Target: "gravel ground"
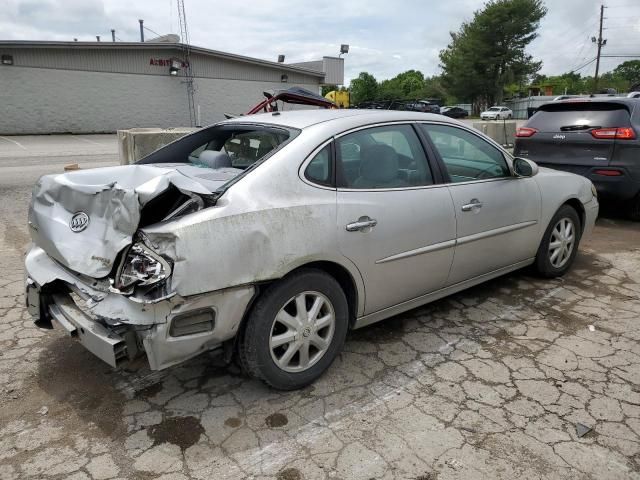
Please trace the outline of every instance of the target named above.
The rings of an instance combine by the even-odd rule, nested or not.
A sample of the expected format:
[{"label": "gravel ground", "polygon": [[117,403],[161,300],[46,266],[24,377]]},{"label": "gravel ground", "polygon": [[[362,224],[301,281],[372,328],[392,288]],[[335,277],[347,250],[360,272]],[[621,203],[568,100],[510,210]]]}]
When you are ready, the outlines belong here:
[{"label": "gravel ground", "polygon": [[[143,363],[114,371],[58,330],[43,332],[33,326],[22,304],[22,256],[27,243],[26,210],[31,186],[40,173],[60,171],[65,163],[78,162],[84,167],[116,164],[115,136],[0,137],[0,478],[106,479],[110,478],[215,479],[259,478],[284,480],[305,479],[548,479],[555,478],[640,479],[640,225],[617,219],[600,219],[593,237],[584,243],[572,271],[563,279],[547,281],[518,272],[350,334],[344,350],[329,372],[313,385],[298,392],[278,393],[223,366],[217,357],[206,355],[162,372],[151,372]],[[581,438],[575,433],[578,422],[593,429]]]}]

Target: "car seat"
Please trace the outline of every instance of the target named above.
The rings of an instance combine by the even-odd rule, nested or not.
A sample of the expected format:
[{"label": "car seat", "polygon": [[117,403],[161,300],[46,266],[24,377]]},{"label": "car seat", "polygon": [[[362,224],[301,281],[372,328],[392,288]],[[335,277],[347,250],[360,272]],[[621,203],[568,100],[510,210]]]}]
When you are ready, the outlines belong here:
[{"label": "car seat", "polygon": [[363,148],[361,152],[360,175],[352,184],[352,188],[364,189],[369,188],[395,188],[409,185],[408,181],[399,177],[399,162],[398,155],[392,147],[384,144],[375,144]]},{"label": "car seat", "polygon": [[214,169],[228,168],[232,168],[232,161],[229,155],[223,152],[211,150],[204,150],[200,155],[198,159],[198,164]]}]

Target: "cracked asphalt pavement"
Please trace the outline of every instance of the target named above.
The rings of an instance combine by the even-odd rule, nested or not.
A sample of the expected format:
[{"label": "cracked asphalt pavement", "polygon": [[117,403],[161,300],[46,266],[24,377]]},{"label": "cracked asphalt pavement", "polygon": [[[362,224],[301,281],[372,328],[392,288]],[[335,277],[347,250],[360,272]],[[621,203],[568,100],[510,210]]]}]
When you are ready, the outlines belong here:
[{"label": "cracked asphalt pavement", "polygon": [[[84,167],[117,163],[114,136],[83,136],[88,141],[59,137],[50,138],[64,146],[51,147],[46,138],[16,139],[23,147],[0,142],[0,478],[105,479],[117,478],[168,479],[439,479],[640,479],[640,225],[617,219],[599,219],[593,238],[584,242],[571,272],[560,280],[541,280],[520,271],[350,334],[343,352],[325,376],[311,386],[296,392],[277,392],[224,366],[219,358],[208,354],[166,371],[152,372],[143,363],[114,371],[57,329],[46,333],[34,327],[23,305],[22,255],[28,240],[25,216],[32,183],[43,172],[60,171],[69,154]],[[578,437],[577,423],[592,430]]]}]

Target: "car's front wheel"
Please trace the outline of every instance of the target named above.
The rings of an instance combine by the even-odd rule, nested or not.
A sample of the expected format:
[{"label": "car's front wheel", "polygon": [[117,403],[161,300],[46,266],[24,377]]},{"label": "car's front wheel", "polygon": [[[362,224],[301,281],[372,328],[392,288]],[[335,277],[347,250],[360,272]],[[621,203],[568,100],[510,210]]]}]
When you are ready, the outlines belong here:
[{"label": "car's front wheel", "polygon": [[572,264],[577,253],[579,243],[581,234],[581,224],[579,216],[575,209],[569,205],[563,205],[556,213],[550,222],[543,237],[537,253],[534,266],[537,272],[541,275],[548,278],[558,277],[563,275],[568,271]]},{"label": "car's front wheel", "polygon": [[239,341],[238,350],[241,366],[251,376],[261,379],[273,387],[282,390],[291,390],[301,388],[313,382],[329,367],[343,346],[348,328],[348,304],[344,293],[338,282],[325,272],[314,269],[302,269],[269,286],[260,296],[253,307]]}]

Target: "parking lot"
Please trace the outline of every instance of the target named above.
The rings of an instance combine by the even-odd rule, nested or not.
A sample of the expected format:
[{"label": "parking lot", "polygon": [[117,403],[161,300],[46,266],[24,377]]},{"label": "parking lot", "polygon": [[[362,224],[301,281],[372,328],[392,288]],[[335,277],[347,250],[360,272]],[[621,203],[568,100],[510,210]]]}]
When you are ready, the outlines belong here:
[{"label": "parking lot", "polygon": [[628,222],[607,211],[599,220],[593,236],[583,243],[572,272],[558,280],[541,280],[522,270],[350,334],[343,352],[322,379],[301,391],[279,392],[242,376],[235,367],[225,367],[219,357],[205,354],[183,365],[153,373],[141,362],[115,371],[58,330],[46,332],[34,327],[23,305],[22,255],[29,241],[25,217],[32,185],[41,174],[62,171],[65,164],[78,162],[82,169],[118,163],[115,135],[0,137],[0,479],[34,478],[255,479],[527,479],[640,479],[640,224]]}]

